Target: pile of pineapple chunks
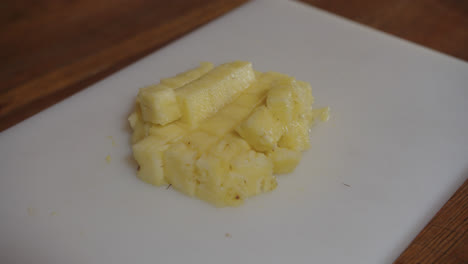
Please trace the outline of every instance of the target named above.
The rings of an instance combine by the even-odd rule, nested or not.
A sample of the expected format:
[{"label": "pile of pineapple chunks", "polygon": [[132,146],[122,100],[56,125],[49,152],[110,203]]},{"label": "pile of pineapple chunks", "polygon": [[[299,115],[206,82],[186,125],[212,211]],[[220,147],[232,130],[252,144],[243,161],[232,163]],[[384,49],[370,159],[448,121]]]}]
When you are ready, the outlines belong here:
[{"label": "pile of pineapple chunks", "polygon": [[236,61],[214,67],[213,63],[204,62],[198,67],[179,74],[174,77],[161,80],[159,84],[141,88],[137,96],[135,109],[128,119],[133,132],[132,137],[134,158],[139,165],[137,175],[142,181],[158,186],[170,184],[174,188],[192,197],[196,197],[220,207],[241,205],[246,198],[275,189],[277,185],[275,174],[287,173],[293,171],[301,159],[301,152],[309,148],[309,129],[316,120],[328,120],[328,108],[312,109],[313,98],[310,85],[286,75],[274,72],[263,73],[254,71],[250,62]]}]

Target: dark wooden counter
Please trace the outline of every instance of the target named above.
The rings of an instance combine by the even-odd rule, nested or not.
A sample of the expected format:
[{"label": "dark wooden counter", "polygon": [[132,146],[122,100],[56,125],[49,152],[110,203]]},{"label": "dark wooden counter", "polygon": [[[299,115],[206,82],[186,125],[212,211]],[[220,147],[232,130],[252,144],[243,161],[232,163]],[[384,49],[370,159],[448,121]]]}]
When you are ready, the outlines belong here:
[{"label": "dark wooden counter", "polygon": [[[0,104],[0,132],[63,99],[204,24],[242,4],[246,0],[228,0],[224,1],[206,0],[177,0],[167,1],[145,0],[79,0],[75,1],[47,0],[30,1],[24,0],[5,0],[0,2]],[[468,62],[468,1],[458,0],[315,0],[303,0],[312,5],[458,58]],[[468,182],[467,180],[434,218],[401,255],[395,263],[468,263]]]}]

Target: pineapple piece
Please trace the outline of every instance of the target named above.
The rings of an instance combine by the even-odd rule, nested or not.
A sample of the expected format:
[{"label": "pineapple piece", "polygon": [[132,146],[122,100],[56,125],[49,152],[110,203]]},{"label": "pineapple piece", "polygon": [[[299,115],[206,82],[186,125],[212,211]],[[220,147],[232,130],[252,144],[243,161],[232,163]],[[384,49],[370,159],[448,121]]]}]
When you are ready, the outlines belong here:
[{"label": "pineapple piece", "polygon": [[143,120],[149,122],[156,124],[164,125],[176,120],[181,117],[181,112],[178,105],[175,93],[173,89],[167,86],[159,84],[160,85],[151,86],[140,89],[138,96],[138,100],[140,104],[142,112]]},{"label": "pineapple piece", "polygon": [[270,111],[264,106],[259,106],[261,107],[256,108],[252,114],[236,128],[236,132],[243,138],[255,149],[262,152],[271,151],[276,145],[276,144],[281,137],[284,131],[282,124],[278,120],[274,118]]},{"label": "pineapple piece", "polygon": [[269,90],[267,97],[266,103],[267,107],[276,118],[284,125],[289,123],[293,120],[294,110],[294,106],[295,104],[293,96],[293,91],[292,87],[284,86],[277,86]]},{"label": "pineapple piece", "polygon": [[305,121],[309,127],[314,124],[318,121],[325,122],[329,120],[330,111],[330,107],[322,107],[324,108],[311,109],[313,108],[308,109],[305,113],[301,114],[299,118],[301,120],[305,120]]},{"label": "pineapple piece", "polygon": [[248,150],[240,153],[234,156],[231,162],[227,162],[228,156],[217,157],[213,154],[204,154],[197,162],[197,169],[200,175],[200,184],[197,190],[197,197],[203,200],[210,202],[219,207],[228,206],[237,206],[243,203],[246,198],[260,193],[272,190],[276,187],[276,178],[272,175],[273,169],[273,163],[262,153],[258,153],[252,150]]},{"label": "pineapple piece", "polygon": [[219,113],[214,116],[202,122],[202,123],[199,128],[201,130],[215,136],[221,137],[228,133],[228,132],[232,130],[233,126],[235,126],[235,120],[231,119],[229,116]]},{"label": "pineapple piece", "polygon": [[189,134],[179,141],[182,142],[201,153],[205,152],[207,150],[219,140],[218,136],[214,136],[202,131],[196,131]]},{"label": "pineapple piece", "polygon": [[254,85],[252,85],[252,87],[248,89],[245,93],[240,95],[237,100],[236,100],[231,104],[242,108],[248,108],[252,109],[261,104],[264,100],[266,96],[266,91],[259,91],[255,93],[247,93],[251,89],[255,89]]},{"label": "pineapple piece", "polygon": [[310,84],[302,81],[297,81],[294,85],[294,103],[295,101],[294,112],[298,115],[300,115],[305,113],[309,110],[310,110],[312,105],[314,101],[314,97],[312,96],[312,92]]},{"label": "pineapple piece", "polygon": [[167,182],[171,184],[176,189],[190,196],[194,196],[198,185],[201,183],[198,176],[195,172],[195,165],[196,159],[199,154],[194,150],[189,147],[183,143],[175,143],[168,148],[165,152],[163,156],[164,170],[164,175]]},{"label": "pineapple piece", "polygon": [[297,151],[304,151],[310,147],[309,132],[309,128],[307,120],[300,120],[298,121],[293,121],[286,127],[286,131],[279,141],[278,144],[279,147],[282,147]]},{"label": "pineapple piece", "polygon": [[300,151],[296,151],[285,148],[278,147],[267,154],[268,157],[272,160],[273,164],[273,172],[276,174],[280,174],[292,172],[296,167],[300,161],[302,155]]},{"label": "pineapple piece", "polygon": [[164,143],[159,137],[150,136],[143,139],[137,143],[133,145],[133,154],[135,159],[139,165],[139,169],[137,175],[142,181],[149,183],[153,185],[159,186],[167,183],[164,177],[163,166],[163,153],[169,146]]},{"label": "pineapple piece", "polygon": [[197,171],[200,176],[200,184],[196,196],[203,200],[210,202],[219,207],[226,206],[237,206],[242,204],[247,195],[244,179],[242,175],[231,173],[232,167],[229,162],[234,158],[252,150],[248,143],[237,135],[233,133],[228,133],[222,140],[205,152],[197,162]]},{"label": "pineapple piece", "polygon": [[214,68],[213,64],[209,62],[201,62],[199,67],[187,71],[182,73],[178,74],[174,77],[169,78],[161,79],[160,83],[169,87],[176,89],[185,85],[201,77]]},{"label": "pineapple piece", "polygon": [[243,91],[248,88],[255,78],[251,63],[238,61],[221,65],[215,68],[200,78],[192,82],[177,90],[176,94],[182,113],[182,120],[187,123],[191,127],[196,127],[203,120],[210,117],[222,108],[231,102]]},{"label": "pineapple piece", "polygon": [[140,115],[136,109],[134,112],[132,112],[128,118],[129,123],[132,130],[135,130],[135,128],[138,124],[143,122]]},{"label": "pineapple piece", "polygon": [[141,89],[137,97],[137,101],[140,103],[142,112],[143,120],[147,122],[150,122],[155,124],[164,125],[174,121],[181,117],[181,113],[179,108],[174,90],[203,76],[213,68],[213,64],[205,62],[200,64],[200,66],[196,68],[179,74],[174,77],[161,80],[160,84],[146,87]]},{"label": "pineapple piece", "polygon": [[[250,94],[245,93],[240,95],[236,100],[222,109],[216,114],[212,117],[205,120],[200,124],[200,129],[210,134],[218,136],[223,136],[234,129],[237,125],[247,117],[248,117],[252,110],[257,106],[264,100],[265,96],[265,92],[260,91],[256,93]],[[255,89],[254,84],[245,91]]]},{"label": "pineapple piece", "polygon": [[229,164],[224,157],[217,156],[210,153],[204,153],[196,163],[196,169],[199,176],[200,184],[196,192],[196,196],[201,199],[211,203],[218,207],[222,207],[227,205],[226,200],[227,193],[226,190],[227,190],[224,186],[224,182],[229,171]]},{"label": "pineapple piece", "polygon": [[183,137],[187,132],[185,127],[179,123],[174,122],[165,126],[157,125],[151,125],[147,130],[147,134],[151,136],[156,136],[166,142],[173,142]]},{"label": "pineapple piece", "polygon": [[233,133],[229,133],[221,140],[216,144],[211,147],[208,151],[208,153],[216,157],[222,157],[224,160],[229,161],[235,156],[241,153],[251,150],[250,145],[243,139],[237,135]]},{"label": "pineapple piece", "polygon": [[273,162],[264,154],[251,150],[235,156],[231,162],[230,167],[231,170],[229,179],[232,186],[241,185],[243,188],[237,188],[236,193],[240,195],[240,199],[258,194],[262,192],[270,191],[276,187],[276,180],[273,174]]},{"label": "pineapple piece", "polygon": [[148,127],[148,125],[143,121],[141,112],[139,104],[137,104],[134,111],[129,117],[128,119],[130,126],[131,127],[133,131],[131,140],[133,144],[139,141],[145,137],[147,133]]}]

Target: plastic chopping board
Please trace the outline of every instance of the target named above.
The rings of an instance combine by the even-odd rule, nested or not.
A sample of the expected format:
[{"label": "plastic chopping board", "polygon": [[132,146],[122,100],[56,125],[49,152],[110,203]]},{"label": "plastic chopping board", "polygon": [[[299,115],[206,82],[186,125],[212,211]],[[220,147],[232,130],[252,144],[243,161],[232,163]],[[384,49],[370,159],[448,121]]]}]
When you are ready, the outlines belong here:
[{"label": "plastic chopping board", "polygon": [[[299,3],[282,1],[258,1],[247,4],[73,96],[0,134],[0,263],[7,263],[287,263],[391,263],[406,247],[468,175],[468,63],[452,58],[353,23]],[[257,70],[284,72],[311,83],[317,106],[331,106],[331,120],[312,129],[311,147],[294,173],[279,176],[279,186],[275,191],[252,198],[239,208],[217,208],[164,187],[156,188],[142,182],[135,177],[136,164],[131,157],[127,119],[139,88],[197,65],[199,61],[226,62],[233,60],[249,60]]]}]

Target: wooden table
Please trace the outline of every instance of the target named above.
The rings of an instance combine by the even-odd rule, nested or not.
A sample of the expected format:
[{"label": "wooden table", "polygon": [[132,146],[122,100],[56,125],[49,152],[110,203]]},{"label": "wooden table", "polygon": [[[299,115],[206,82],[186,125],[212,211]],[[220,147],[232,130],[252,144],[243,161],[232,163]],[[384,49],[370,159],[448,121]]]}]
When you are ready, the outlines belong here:
[{"label": "wooden table", "polygon": [[[246,0],[228,0],[224,1],[206,0],[176,0],[166,1],[144,0],[81,0],[77,1],[45,0],[32,1],[22,0],[5,0],[0,2],[0,96],[0,131],[13,125],[65,98],[202,25],[242,4]],[[468,62],[468,1],[458,0],[314,0],[303,0],[314,6],[464,60]],[[468,263],[468,179],[394,263]]]}]

